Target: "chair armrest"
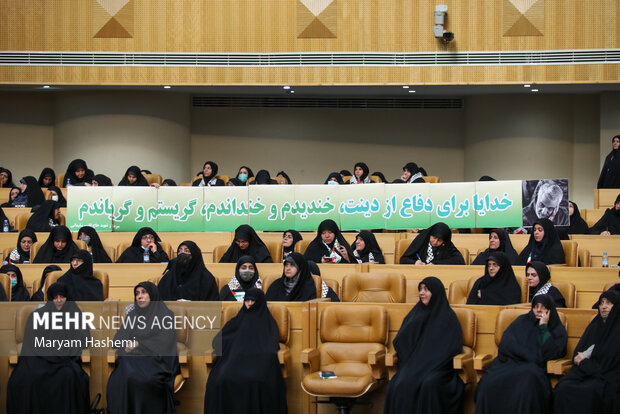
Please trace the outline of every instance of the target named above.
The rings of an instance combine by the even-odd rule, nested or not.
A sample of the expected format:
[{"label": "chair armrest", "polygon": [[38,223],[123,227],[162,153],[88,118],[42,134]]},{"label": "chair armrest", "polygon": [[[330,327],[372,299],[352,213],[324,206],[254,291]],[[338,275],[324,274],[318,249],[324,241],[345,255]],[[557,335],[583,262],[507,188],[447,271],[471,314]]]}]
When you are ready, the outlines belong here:
[{"label": "chair armrest", "polygon": [[388,367],[394,367],[398,365],[398,356],[396,352],[387,352],[385,355],[385,365]]},{"label": "chair armrest", "polygon": [[492,362],[493,358],[491,354],[479,354],[481,355],[477,355],[474,359],[474,369],[477,371],[482,371],[487,369],[491,362]]},{"label": "chair armrest", "polygon": [[116,349],[109,349],[107,353],[106,359],[108,364],[113,365],[115,364],[117,357],[117,353]]},{"label": "chair armrest", "polygon": [[82,364],[90,364],[91,362],[91,354],[90,349],[83,349],[81,354],[81,358]]},{"label": "chair armrest", "polygon": [[19,356],[16,350],[10,350],[9,353],[9,364],[12,365],[17,365],[18,361],[18,356]]},{"label": "chair armrest", "polygon": [[216,357],[217,357],[214,349],[211,349],[207,351],[204,356],[204,363],[207,365],[212,365],[215,363]]},{"label": "chair armrest", "polygon": [[178,352],[178,359],[180,364],[187,364],[188,362],[188,352],[185,350],[181,350],[183,351]]},{"label": "chair armrest", "polygon": [[379,350],[377,351],[373,351],[368,353],[368,363],[371,367],[372,371],[372,376],[376,379],[380,379],[385,377],[386,371],[386,366],[385,362],[386,352],[385,350]]},{"label": "chair armrest", "polygon": [[464,384],[474,384],[477,382],[477,378],[476,373],[474,367],[474,359],[472,354],[461,353],[457,355],[453,358],[453,368],[458,371],[458,374]]},{"label": "chair armrest", "polygon": [[80,356],[81,362],[82,364],[82,368],[90,378],[91,372],[91,356],[90,349],[83,349]]},{"label": "chair armrest", "polygon": [[315,372],[319,371],[320,366],[319,362],[319,351],[315,348],[308,348],[303,350],[302,349],[301,357],[301,361],[303,368],[303,375],[305,376]]},{"label": "chair armrest", "polygon": [[178,358],[182,377],[186,379],[189,378],[191,363],[191,358],[189,355],[187,350],[181,350],[178,354]]},{"label": "chair armrest", "polygon": [[396,352],[387,352],[385,356],[385,364],[387,368],[388,372],[388,379],[391,380],[395,375],[398,370],[398,356]]},{"label": "chair armrest", "polygon": [[282,367],[282,374],[285,379],[288,377],[288,373],[290,369],[290,365],[291,355],[290,351],[288,349],[282,350],[283,349],[279,350],[278,350],[277,354],[279,363]]},{"label": "chair armrest", "polygon": [[549,360],[547,363],[547,373],[557,375],[564,375],[568,373],[572,366],[572,360],[568,359],[559,359],[555,360]]}]

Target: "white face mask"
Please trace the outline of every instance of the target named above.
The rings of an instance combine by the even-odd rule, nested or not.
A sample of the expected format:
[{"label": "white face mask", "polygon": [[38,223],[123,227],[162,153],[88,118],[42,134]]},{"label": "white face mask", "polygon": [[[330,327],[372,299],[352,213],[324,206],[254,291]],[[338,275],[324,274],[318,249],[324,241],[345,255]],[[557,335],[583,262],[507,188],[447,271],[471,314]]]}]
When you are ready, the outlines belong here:
[{"label": "white face mask", "polygon": [[51,198],[51,200],[56,201],[58,201],[59,198],[58,195],[52,195]]}]

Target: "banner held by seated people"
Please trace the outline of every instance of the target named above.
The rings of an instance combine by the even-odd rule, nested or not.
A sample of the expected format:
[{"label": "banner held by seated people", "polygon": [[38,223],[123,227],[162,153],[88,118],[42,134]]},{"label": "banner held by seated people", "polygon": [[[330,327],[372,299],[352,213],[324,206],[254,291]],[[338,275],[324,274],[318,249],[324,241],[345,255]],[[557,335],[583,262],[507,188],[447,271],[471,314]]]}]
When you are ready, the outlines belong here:
[{"label": "banner held by seated people", "polygon": [[96,187],[69,187],[68,192],[67,225],[73,232],[86,225],[94,226],[98,231],[116,231],[133,232],[148,225],[157,231],[175,232],[232,231],[241,224],[248,224],[258,231],[296,229],[302,231],[314,231],[324,219],[334,219],[342,230],[371,229],[398,229],[425,228],[437,222],[443,222],[453,228],[498,227],[518,227],[522,225],[522,181],[496,181],[492,182],[397,184],[371,184],[360,186],[295,185],[280,186],[274,185],[239,187],[164,187],[156,188]]}]

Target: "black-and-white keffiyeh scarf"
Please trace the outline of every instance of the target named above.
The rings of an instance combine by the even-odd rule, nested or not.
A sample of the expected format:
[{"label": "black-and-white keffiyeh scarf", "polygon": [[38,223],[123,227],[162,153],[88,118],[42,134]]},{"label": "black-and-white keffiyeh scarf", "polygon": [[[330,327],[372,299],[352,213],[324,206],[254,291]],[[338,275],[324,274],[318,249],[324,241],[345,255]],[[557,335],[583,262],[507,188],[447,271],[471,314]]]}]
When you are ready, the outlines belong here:
[{"label": "black-and-white keffiyeh scarf", "polygon": [[419,178],[421,178],[424,176],[419,172],[417,173],[412,175],[407,181],[407,183],[414,183],[412,182]]},{"label": "black-and-white keffiyeh scarf", "polygon": [[429,242],[428,244],[427,253],[426,264],[431,263],[434,258],[433,249],[432,245]]},{"label": "black-and-white keffiyeh scarf", "polygon": [[217,178],[214,176],[212,179],[205,183],[205,181],[204,176],[199,185],[200,186],[212,186],[216,185],[217,181]]},{"label": "black-and-white keffiyeh scarf", "polygon": [[[350,184],[358,184],[357,178],[354,176],[353,175],[349,181]],[[370,183],[371,181],[370,176],[368,176],[361,182],[366,183]]]},{"label": "black-and-white keffiyeh scarf", "polygon": [[[355,258],[359,264],[361,264],[363,263],[360,255],[358,251],[357,250],[353,250],[353,255],[354,253]],[[374,262],[374,256],[372,252],[371,251],[368,255],[368,258],[369,262]]]},{"label": "black-and-white keffiyeh scarf", "polygon": [[322,298],[327,298],[327,296],[329,288],[325,283],[326,282],[322,282]]},{"label": "black-and-white keffiyeh scarf", "polygon": [[552,285],[550,282],[546,282],[540,289],[538,289],[534,295],[534,297],[540,295],[548,293],[549,289],[553,286]]}]

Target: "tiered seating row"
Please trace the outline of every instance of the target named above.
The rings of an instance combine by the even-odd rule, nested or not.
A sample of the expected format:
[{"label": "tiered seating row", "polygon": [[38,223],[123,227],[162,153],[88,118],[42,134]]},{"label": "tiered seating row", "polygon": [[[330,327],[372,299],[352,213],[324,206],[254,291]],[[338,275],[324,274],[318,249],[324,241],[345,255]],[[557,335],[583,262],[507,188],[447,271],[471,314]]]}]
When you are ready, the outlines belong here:
[{"label": "tiered seating row", "polygon": [[[344,276],[348,274],[373,272],[403,274],[406,280],[406,302],[413,303],[418,302],[417,283],[426,276],[435,276],[441,279],[447,290],[451,282],[468,279],[483,275],[482,267],[476,266],[435,266],[429,267],[402,265],[386,265],[320,264],[321,277],[326,280],[334,280],[341,288]],[[576,308],[590,308],[608,283],[618,282],[618,269],[551,267],[551,281],[571,282],[576,287]],[[95,269],[107,273],[109,277],[109,299],[133,300],[133,287],[144,280],[160,278],[166,266],[162,264],[95,264]],[[235,264],[207,264],[206,266],[216,278],[221,289],[234,274]],[[34,282],[40,280],[45,264],[20,265],[26,286],[31,289]],[[275,263],[271,264],[258,264],[258,270],[261,277],[282,276],[282,264]],[[519,275],[525,275],[524,267],[517,266],[514,272]],[[62,270],[68,269],[69,264],[61,264]]]},{"label": "tiered seating row", "polygon": [[[11,188],[7,187],[3,187],[5,188],[0,188],[0,204],[4,203],[9,201]],[[41,189],[46,200],[50,200],[51,199],[51,195],[50,191],[46,188]],[[65,188],[61,188],[61,191],[65,199],[67,199],[67,189]],[[18,186],[19,188],[19,184],[18,182]],[[26,209],[29,210],[31,209]]]},{"label": "tiered seating row", "polygon": [[[356,306],[352,304],[337,304],[312,302],[304,303],[290,303],[281,303],[288,308],[290,315],[290,338],[288,344],[291,354],[291,367],[286,383],[289,412],[310,413],[325,412],[333,407],[318,408],[313,399],[304,393],[299,386],[302,376],[302,369],[300,357],[302,350],[311,347],[317,347],[320,343],[319,328],[321,312],[329,306]],[[177,410],[179,414],[201,412],[207,377],[202,355],[211,348],[209,330],[191,330],[187,343],[192,355],[189,379],[175,397],[181,403]],[[471,309],[476,315],[476,339],[473,350],[477,354],[494,354],[496,347],[494,340],[495,320],[500,311],[507,307],[491,306],[461,306],[456,307]],[[567,324],[569,337],[567,355],[571,355],[576,343],[595,313],[593,310],[562,309],[568,320]],[[15,331],[15,315],[21,304],[17,303],[1,304],[3,309],[0,313],[0,340],[9,346],[16,344]],[[92,356],[90,366],[91,378],[90,385],[91,397],[100,392],[105,402],[105,388],[109,371],[105,356]],[[404,317],[411,310],[412,304],[381,304],[388,312],[389,324],[388,351],[393,351],[392,341],[396,335]],[[81,309],[97,313],[114,315],[120,314],[123,303],[105,302],[103,304],[81,303]],[[175,303],[175,306],[184,308],[188,316],[198,316],[213,312],[212,306],[204,303],[193,302]],[[374,403],[374,407],[370,412],[382,412],[385,386],[367,397]],[[8,358],[0,358],[0,389],[5,390],[8,378]],[[113,336],[114,332],[100,329],[93,333],[96,337]],[[236,303],[222,303],[223,308],[241,306]],[[213,328],[219,329],[219,318]],[[471,412],[472,406],[470,402],[466,411]],[[0,404],[5,404],[5,393]]]},{"label": "tiered seating row", "polygon": [[[196,242],[201,249],[205,263],[212,263],[214,257],[213,253],[216,247],[230,245],[234,237],[234,232],[160,232],[161,240],[170,245],[172,256],[176,255],[176,248],[182,241],[189,240]],[[570,239],[578,244],[572,253],[580,252],[580,258],[585,251],[591,259],[591,265],[595,267],[601,267],[603,251],[607,251],[610,265],[618,263],[620,259],[620,236],[572,235]],[[377,240],[383,251],[387,264],[394,264],[399,254],[398,245],[401,240],[412,240],[417,233],[375,233]],[[488,247],[488,234],[461,234],[455,233],[452,237],[454,244],[462,250],[469,252],[468,263],[472,263],[478,253]],[[122,244],[126,245],[131,243],[135,233],[107,232],[99,233],[104,247],[114,250],[116,258],[123,252],[117,248]],[[0,233],[0,253],[4,260],[5,254],[15,248],[17,240],[17,233]],[[282,237],[282,232],[258,232],[260,237],[267,243],[280,245]],[[510,240],[517,251],[523,250],[529,239],[529,235],[512,234]],[[316,232],[302,232],[304,245],[316,236]],[[350,243],[354,242],[356,233],[345,231],[344,236]],[[48,237],[48,233],[38,233],[37,237],[41,245]],[[572,257],[573,262],[577,263],[577,257]],[[582,260],[581,266],[589,265]],[[72,235],[77,239],[77,232]],[[409,245],[407,241],[403,246]]]}]

